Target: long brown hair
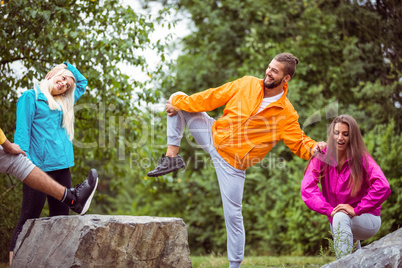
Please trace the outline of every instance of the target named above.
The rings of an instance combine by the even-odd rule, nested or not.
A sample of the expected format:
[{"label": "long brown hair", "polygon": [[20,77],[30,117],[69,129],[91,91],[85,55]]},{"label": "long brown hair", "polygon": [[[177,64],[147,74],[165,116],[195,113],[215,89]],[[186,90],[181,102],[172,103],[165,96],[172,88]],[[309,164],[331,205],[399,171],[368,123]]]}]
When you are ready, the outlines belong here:
[{"label": "long brown hair", "polygon": [[356,121],[352,116],[348,115],[340,115],[334,119],[328,129],[327,151],[325,157],[325,162],[324,169],[321,173],[326,172],[328,165],[336,161],[336,165],[338,165],[338,157],[337,142],[334,136],[334,131],[336,123],[342,123],[348,125],[349,129],[349,140],[348,145],[346,149],[348,162],[347,163],[349,166],[351,171],[349,183],[349,187],[352,187],[351,194],[352,196],[356,196],[362,185],[364,173],[363,162],[368,163],[367,160],[369,153],[364,142],[361,134],[360,129]]}]

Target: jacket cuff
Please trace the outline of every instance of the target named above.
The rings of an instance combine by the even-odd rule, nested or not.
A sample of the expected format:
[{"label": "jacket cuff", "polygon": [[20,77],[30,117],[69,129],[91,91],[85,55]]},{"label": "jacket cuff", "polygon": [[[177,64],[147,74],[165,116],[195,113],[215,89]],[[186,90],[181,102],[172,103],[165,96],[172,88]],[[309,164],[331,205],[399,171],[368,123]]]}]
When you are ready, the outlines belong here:
[{"label": "jacket cuff", "polygon": [[67,70],[71,71],[75,79],[75,83],[77,84],[77,80],[78,82],[80,78],[79,75],[80,73],[79,72],[74,65],[71,64],[67,62],[65,62],[63,63],[67,66]]},{"label": "jacket cuff", "polygon": [[331,213],[332,213],[334,208],[332,207],[328,208],[328,209],[326,213],[326,216],[330,217]]},{"label": "jacket cuff", "polygon": [[173,102],[172,101],[173,97],[178,95],[182,95],[189,96],[183,92],[179,91],[179,92],[174,93],[170,96],[169,101]]},{"label": "jacket cuff", "polygon": [[69,63],[67,62],[62,63],[66,65],[66,69],[70,70],[70,72],[73,66]]}]

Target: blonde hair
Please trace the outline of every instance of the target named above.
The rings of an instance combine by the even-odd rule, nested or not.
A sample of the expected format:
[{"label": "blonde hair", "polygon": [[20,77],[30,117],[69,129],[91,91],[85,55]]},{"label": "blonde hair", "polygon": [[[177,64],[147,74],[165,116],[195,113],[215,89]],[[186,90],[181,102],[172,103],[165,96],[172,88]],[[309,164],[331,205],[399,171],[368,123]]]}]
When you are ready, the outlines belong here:
[{"label": "blonde hair", "polygon": [[[41,91],[47,99],[49,108],[52,110],[61,110],[63,114],[63,120],[62,125],[66,131],[70,141],[74,138],[74,103],[75,99],[74,95],[76,86],[75,83],[65,92],[59,95],[53,96],[51,93],[53,89],[53,80],[56,76],[60,76],[62,75],[73,78],[75,82],[75,78],[71,71],[64,69],[57,73],[50,79],[45,79],[40,82],[39,87]],[[36,93],[38,93],[36,87],[35,88]]]}]

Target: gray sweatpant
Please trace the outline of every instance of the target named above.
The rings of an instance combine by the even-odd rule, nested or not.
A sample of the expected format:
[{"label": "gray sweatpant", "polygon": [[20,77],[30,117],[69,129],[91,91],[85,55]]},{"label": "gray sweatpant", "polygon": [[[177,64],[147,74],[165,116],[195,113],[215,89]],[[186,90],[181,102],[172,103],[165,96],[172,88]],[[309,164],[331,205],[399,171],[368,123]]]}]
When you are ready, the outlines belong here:
[{"label": "gray sweatpant", "polygon": [[353,246],[356,242],[357,244],[356,248],[360,250],[360,240],[365,240],[373,236],[377,233],[381,226],[381,220],[380,216],[376,216],[368,213],[357,216],[351,218],[346,214],[342,212],[339,212],[334,215],[332,224],[331,229],[334,239],[334,244],[336,256],[337,260],[338,259],[352,252]]},{"label": "gray sweatpant", "polygon": [[177,115],[167,118],[167,144],[170,145],[180,146],[180,142],[182,138],[185,125],[187,124],[189,130],[192,135],[201,148],[208,152],[212,158],[218,179],[221,195],[227,232],[227,250],[231,268],[239,267],[244,257],[245,235],[242,213],[242,201],[245,177],[245,170],[240,170],[233,167],[226,162],[218,153],[215,148],[212,138],[212,124],[216,121],[205,113],[189,113],[181,110]]},{"label": "gray sweatpant", "polygon": [[14,154],[5,153],[2,146],[0,146],[0,173],[5,173],[13,175],[13,176],[22,181],[29,175],[34,168],[35,166],[32,162],[23,155],[21,154],[16,155]]}]

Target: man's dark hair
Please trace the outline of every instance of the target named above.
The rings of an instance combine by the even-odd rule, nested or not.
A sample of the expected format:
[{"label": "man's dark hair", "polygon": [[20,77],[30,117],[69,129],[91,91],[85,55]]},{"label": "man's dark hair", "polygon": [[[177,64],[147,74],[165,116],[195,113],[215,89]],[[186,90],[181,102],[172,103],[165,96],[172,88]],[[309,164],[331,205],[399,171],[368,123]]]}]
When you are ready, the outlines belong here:
[{"label": "man's dark hair", "polygon": [[297,58],[290,53],[281,53],[277,55],[276,55],[274,59],[275,60],[284,64],[285,65],[285,69],[284,71],[285,75],[290,75],[292,78],[294,74],[296,69],[296,66],[299,62],[298,58]]}]

